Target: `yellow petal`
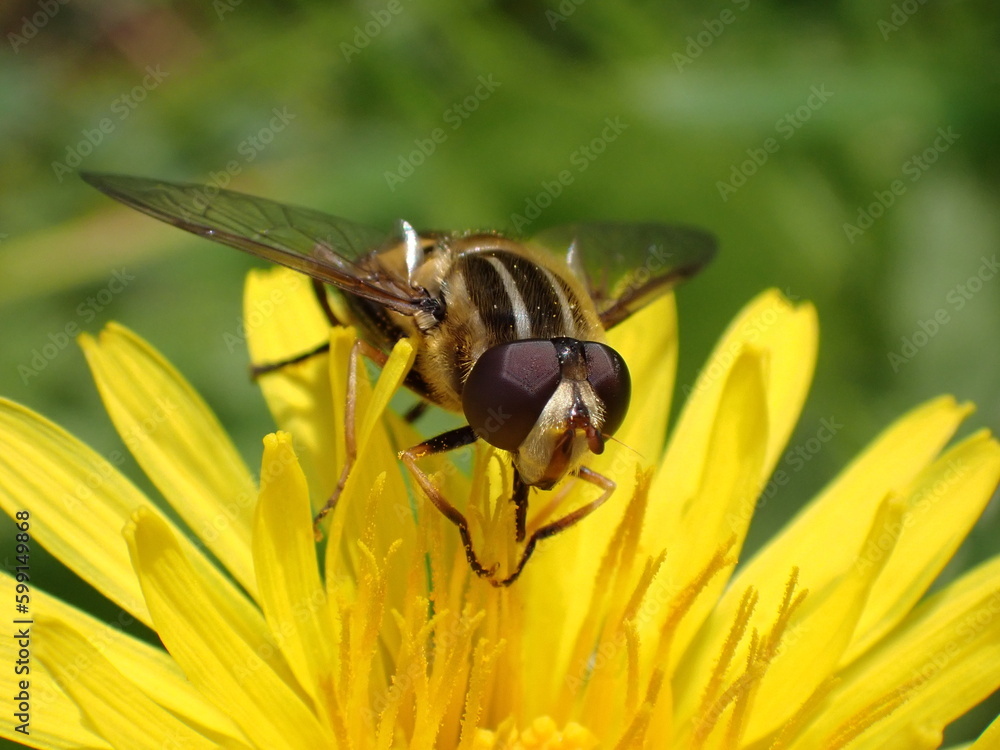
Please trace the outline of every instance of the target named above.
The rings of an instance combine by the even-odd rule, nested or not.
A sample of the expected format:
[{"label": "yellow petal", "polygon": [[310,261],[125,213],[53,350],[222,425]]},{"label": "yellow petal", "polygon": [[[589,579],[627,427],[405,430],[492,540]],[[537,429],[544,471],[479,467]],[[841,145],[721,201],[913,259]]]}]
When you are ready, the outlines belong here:
[{"label": "yellow petal", "polygon": [[311,280],[308,276],[284,267],[277,266],[265,269],[254,269],[248,273],[244,294],[243,309],[244,335],[251,359],[257,365],[280,362],[308,351],[326,342],[330,325],[319,306]]},{"label": "yellow petal", "polygon": [[[179,719],[153,701],[134,683],[113,665],[84,637],[69,626],[58,621],[38,617],[35,628],[37,635],[37,655],[81,710],[87,722],[115,747],[155,750],[162,747],[166,739],[178,746],[209,749],[220,745]],[[223,745],[229,747],[247,747],[231,740]]]},{"label": "yellow petal", "polygon": [[969,407],[957,405],[953,399],[947,397],[934,400],[912,411],[886,430],[775,538],[737,573],[693,645],[695,651],[685,656],[692,674],[710,670],[713,656],[724,641],[745,590],[753,585],[760,600],[750,619],[750,627],[762,627],[781,602],[789,570],[798,569],[801,586],[813,592],[825,591],[829,585],[855,564],[857,554],[869,531],[879,505],[886,496],[904,494],[910,482],[937,454],[969,411]]},{"label": "yellow petal", "polygon": [[995,748],[1000,747],[1000,716],[991,723],[991,724],[976,741],[969,746],[969,750],[995,750]]},{"label": "yellow petal", "polygon": [[269,748],[329,747],[333,742],[328,732],[319,724],[307,697],[300,689],[261,620],[250,620],[216,590],[207,586],[185,558],[173,535],[162,521],[141,510],[125,530],[131,555],[159,636],[192,683],[218,708],[233,718],[253,744]]},{"label": "yellow petal", "polygon": [[402,387],[403,381],[414,363],[416,351],[412,343],[404,338],[395,344],[380,375],[364,414],[357,433],[358,448],[366,447],[375,427],[381,422],[392,395]]},{"label": "yellow petal", "polygon": [[[111,750],[111,746],[85,726],[78,706],[57,684],[55,679],[37,657],[37,641],[33,627],[29,625],[30,635],[26,653],[21,652],[20,640],[14,637],[25,624],[12,622],[10,636],[0,639],[0,660],[9,667],[0,671],[0,689],[6,698],[7,715],[0,725],[0,737],[46,750]],[[14,597],[13,580],[5,576],[1,593],[11,602]],[[15,669],[26,669],[31,671],[16,673]],[[37,596],[37,589],[32,594],[32,602]],[[26,697],[27,705],[21,706]]]},{"label": "yellow petal", "polygon": [[[699,487],[689,498],[669,498],[682,508],[675,527],[659,530],[660,539],[652,551],[655,555],[666,549],[670,564],[662,567],[659,581],[670,590],[678,590],[691,582],[719,550],[732,544],[731,550],[736,553],[742,547],[753,511],[768,443],[769,428],[765,386],[766,359],[763,353],[747,347],[731,368],[719,398],[717,412],[711,421]],[[712,609],[727,580],[731,564],[725,574],[712,578],[681,622],[675,641],[676,649],[682,649]],[[652,635],[660,626],[658,618],[649,617],[640,630],[640,636],[652,643]],[[658,485],[655,480],[650,494],[650,505],[667,501],[667,497],[656,494]],[[684,440],[683,433],[678,433],[673,440]]]},{"label": "yellow petal", "polygon": [[[58,427],[23,407],[0,399],[0,435],[11,442],[12,450],[0,452],[0,503],[12,516],[18,511],[30,509],[31,535],[66,565],[130,614],[149,626],[152,622],[120,531],[139,508],[160,518],[180,541],[180,545],[204,582],[220,589],[232,589],[232,583],[156,508],[105,459]],[[251,611],[251,605],[240,593],[235,599],[244,612]]]},{"label": "yellow petal", "polygon": [[[676,373],[678,342],[676,305],[673,294],[669,294],[638,312],[608,333],[608,342],[626,361],[632,380],[632,399],[625,421],[614,437],[639,455],[634,454],[611,442],[602,457],[588,460],[588,464],[601,473],[630,479],[635,474],[631,467],[638,461],[646,465],[660,461],[666,440],[667,426]],[[621,464],[623,459],[628,466],[612,469],[609,464]]]},{"label": "yellow petal", "polygon": [[[913,410],[884,431],[812,502],[763,550],[743,568],[736,585],[771,580],[779,587],[788,569],[800,564],[805,572],[807,562],[811,570],[803,584],[814,589],[816,576],[836,575],[853,561],[854,545],[830,544],[830,531],[835,529],[838,541],[863,539],[879,501],[890,492],[902,493],[917,474],[932,461],[972,409],[967,405],[959,405],[950,397],[941,397]],[[823,548],[825,554],[817,556],[814,551]]]},{"label": "yellow petal", "polygon": [[[823,590],[806,590],[801,608],[797,609],[778,647],[778,652],[764,674],[753,705],[753,713],[746,730],[747,740],[754,741],[774,731],[790,718],[808,696],[833,676],[868,601],[874,584],[882,572],[885,560],[892,551],[891,545],[886,551],[886,557],[867,566],[856,565],[849,568]],[[859,557],[869,545],[882,542],[889,529],[897,528],[906,510],[906,503],[898,497],[890,496],[882,503],[865,540],[857,548]],[[741,647],[734,658],[737,663],[744,659],[745,649]],[[761,613],[773,617],[773,613]],[[696,684],[693,678],[688,684]]]},{"label": "yellow petal", "polygon": [[[340,465],[330,457],[343,457],[342,445],[335,442],[336,433],[343,431],[342,419],[338,424],[329,386],[330,354],[321,353],[263,375],[257,380],[277,426],[293,436],[295,449],[307,478],[312,502],[320,502],[330,494],[339,477]],[[258,366],[284,362],[308,352],[329,341],[330,324],[321,311],[309,277],[285,268],[250,271],[247,278],[243,303],[246,339],[252,363]],[[344,360],[335,360],[340,368]]]},{"label": "yellow petal", "polygon": [[[364,361],[359,362],[360,368],[356,398],[356,440],[357,458],[341,497],[329,533],[332,544],[328,547],[327,578],[332,579],[348,570],[353,577],[358,571],[358,547],[356,543],[371,525],[375,528],[371,553],[380,558],[401,539],[405,540],[405,549],[409,552],[414,536],[414,512],[403,478],[403,467],[396,457],[396,450],[405,446],[394,446],[386,428],[386,421],[382,418],[391,395],[398,390],[413,361],[414,351],[409,341],[401,340],[394,348],[373,389],[369,382]],[[337,412],[342,415],[346,399],[346,383],[347,369],[334,366],[329,373]],[[354,329],[331,329],[331,351],[349,352],[356,339]],[[368,516],[368,497],[377,477],[384,474],[386,483],[385,501],[375,508],[376,517]],[[401,575],[409,563],[406,554],[395,556],[393,566],[401,566],[395,573]],[[423,503],[420,512],[438,513],[429,503]]]},{"label": "yellow petal", "polygon": [[[57,426],[21,405],[0,399],[0,503],[11,518],[18,512],[28,511],[31,537],[91,585],[126,611],[149,625],[149,617],[139,586],[132,572],[127,549],[120,537],[121,530],[134,508],[150,505],[149,501],[107,460]],[[109,456],[117,463],[125,458],[121,453]]]},{"label": "yellow petal", "polygon": [[[851,647],[844,659],[847,663],[878,640],[910,611],[952,557],[990,500],[1000,480],[1000,444],[984,431],[971,436],[947,452],[915,479],[907,497],[908,507],[898,526],[888,530],[885,537],[870,545],[858,559],[858,565],[885,554],[888,561],[873,588],[868,606],[853,637]],[[890,556],[887,547],[890,537],[893,545]]]},{"label": "yellow petal", "polygon": [[337,669],[338,650],[332,640],[336,636],[317,562],[311,512],[305,479],[291,445],[291,438],[286,432],[265,437],[261,476],[262,487],[255,515],[253,548],[262,608],[272,632],[278,634],[280,647],[298,681],[318,704],[323,700],[322,689],[330,684]]},{"label": "yellow petal", "polygon": [[228,436],[206,404],[176,370],[146,342],[127,329],[113,323],[104,328],[97,342],[87,334],[79,338],[106,408],[121,437],[147,475],[195,533],[251,594],[256,589],[250,553],[250,518],[257,491],[251,476]]},{"label": "yellow petal", "polygon": [[[88,641],[92,648],[142,689],[148,690],[149,698],[190,725],[201,727],[208,735],[220,737],[239,737],[239,731],[230,719],[206,702],[203,697],[188,681],[178,666],[165,651],[128,634],[126,630],[134,625],[135,619],[122,609],[110,623],[101,621],[35,588],[31,592],[31,613],[38,620],[43,619],[68,625]],[[41,717],[36,717],[36,725],[52,726],[69,722],[65,720],[66,713],[52,712],[53,717],[62,717],[62,721],[47,722]],[[44,695],[38,676],[33,674],[33,693],[40,698]],[[13,592],[14,581],[5,574],[0,573],[0,577]],[[1,639],[0,643],[7,647],[12,639]],[[50,691],[62,693],[52,682]],[[49,700],[42,700],[40,704],[48,708]]]},{"label": "yellow petal", "polygon": [[[1000,558],[995,558],[970,572],[922,604],[892,632],[844,672],[823,709],[791,747],[804,749],[824,746],[833,739],[860,734],[861,747],[892,747],[899,739],[928,738],[924,741],[903,742],[905,747],[924,747],[940,736],[945,726],[1000,688],[1000,564]],[[874,722],[868,719],[884,705],[893,709],[886,717]]]},{"label": "yellow petal", "polygon": [[651,494],[664,500],[651,504],[644,534],[644,547],[653,548],[660,544],[662,535],[676,528],[686,503],[693,495],[706,467],[706,446],[724,386],[734,365],[745,350],[753,349],[766,364],[763,375],[769,428],[759,483],[763,487],[798,419],[812,376],[815,363],[818,333],[815,311],[808,303],[794,308],[778,291],[770,290],[753,299],[728,328],[699,375],[694,387],[684,389],[688,397],[674,431]]}]

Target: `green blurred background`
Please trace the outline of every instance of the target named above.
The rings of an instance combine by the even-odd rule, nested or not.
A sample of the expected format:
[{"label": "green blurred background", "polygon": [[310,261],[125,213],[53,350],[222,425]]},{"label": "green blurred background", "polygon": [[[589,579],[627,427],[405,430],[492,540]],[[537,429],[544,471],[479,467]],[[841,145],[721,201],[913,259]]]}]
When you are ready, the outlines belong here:
[{"label": "green blurred background", "polygon": [[[826,417],[844,426],[800,471],[783,461],[792,478],[761,510],[751,532],[751,548],[759,545],[891,420],[921,401],[946,391],[979,404],[969,427],[1000,428],[1000,278],[994,263],[999,244],[1000,15],[992,3],[722,1],[710,3],[486,2],[253,3],[248,0],[169,2],[18,0],[0,5],[0,290],[0,393],[39,410],[108,455],[120,447],[75,345],[63,340],[68,323],[93,332],[112,318],[132,327],[163,351],[205,395],[253,467],[271,422],[247,371],[247,355],[228,338],[238,333],[243,275],[254,261],[129,212],[77,180],[75,167],[220,184],[251,192],[381,226],[403,216],[418,228],[511,228],[533,203],[547,204],[523,232],[580,219],[648,219],[695,224],[717,233],[723,250],[711,268],[680,292],[681,356],[679,387],[691,383],[714,341],[740,306],[770,285],[818,306],[823,335],[815,384],[791,446],[807,443]],[[114,612],[38,551],[32,560],[37,584],[106,617]],[[946,580],[999,550],[995,501],[945,574]],[[949,731],[949,740],[972,736],[999,710],[996,700]],[[556,197],[537,199],[564,169],[573,177]],[[133,463],[123,469],[152,493]],[[410,158],[422,140],[430,156]],[[54,357],[34,356],[54,341]]]}]

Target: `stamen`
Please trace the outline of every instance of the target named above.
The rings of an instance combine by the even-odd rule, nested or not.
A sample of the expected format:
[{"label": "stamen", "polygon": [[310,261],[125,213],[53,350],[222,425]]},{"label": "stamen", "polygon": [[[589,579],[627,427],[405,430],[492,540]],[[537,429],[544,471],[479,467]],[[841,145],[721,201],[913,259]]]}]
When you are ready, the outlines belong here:
[{"label": "stamen", "polygon": [[625,708],[628,715],[636,710],[638,703],[640,669],[639,652],[640,641],[636,627],[633,622],[625,622],[624,631],[626,642],[627,666],[627,679]]},{"label": "stamen", "polygon": [[[659,665],[669,664],[670,649],[677,626],[699,595],[714,576],[735,562],[730,554],[737,541],[734,535],[725,544],[721,545],[699,574],[678,593],[671,603],[666,617],[661,628],[657,649],[652,663]],[[626,730],[616,747],[634,747],[642,744],[629,744],[645,734],[653,708],[657,706],[657,702],[666,677],[663,667],[656,667],[649,678],[644,699],[630,721]]]},{"label": "stamen", "polygon": [[493,671],[498,657],[505,646],[503,639],[493,647],[489,649],[487,639],[480,639],[475,649],[472,670],[466,695],[465,710],[462,718],[460,740],[458,750],[471,750],[476,737],[477,727],[482,711],[482,706],[485,701],[489,678]]},{"label": "stamen", "polygon": [[729,633],[723,645],[719,658],[714,667],[703,695],[701,705],[695,715],[699,717],[695,725],[694,738],[696,742],[704,742],[717,720],[718,714],[714,714],[715,718],[709,719],[713,715],[710,711],[711,706],[718,701],[725,674],[729,668],[738,645],[742,640],[751,616],[759,599],[759,595],[756,589],[750,585],[745,591],[733,620]]},{"label": "stamen", "polygon": [[[727,726],[726,746],[739,746],[757,690],[764,675],[779,651],[780,643],[792,616],[805,600],[808,590],[795,593],[798,577],[798,568],[792,568],[775,621],[771,628],[762,637],[756,628],[752,631],[745,669],[726,690],[719,694],[707,709],[702,709],[694,731],[693,744],[697,747],[703,744],[727,708],[733,704],[733,711]],[[747,623],[738,624],[743,611],[743,603],[749,602],[749,588],[741,604],[730,638],[736,630],[744,631]],[[733,645],[728,638],[723,650],[724,658],[731,661],[732,653],[726,655],[726,650]],[[718,675],[713,671],[712,682],[718,680]],[[717,690],[721,683],[715,683],[712,689]],[[708,692],[702,706],[707,705]]]},{"label": "stamen", "polygon": [[[647,560],[645,568],[618,618],[611,616],[602,624],[600,617],[588,618],[578,632],[572,655],[569,661],[569,671],[559,700],[557,714],[565,715],[579,696],[579,688],[585,684],[589,685],[593,674],[589,663],[595,653],[620,648],[621,624],[633,619],[646,592],[665,556],[662,552],[655,560]],[[610,597],[627,590],[627,577],[631,572],[647,503],[651,473],[637,471],[637,485],[621,520],[609,541],[595,577],[600,584],[593,587],[589,608],[590,612],[613,612],[619,607],[609,603]]]},{"label": "stamen", "polygon": [[829,677],[820,683],[808,698],[784,724],[780,729],[769,750],[783,750],[813,715],[832,690],[840,681],[834,677]]},{"label": "stamen", "polygon": [[862,708],[840,725],[829,737],[823,747],[832,750],[845,747],[854,739],[880,720],[888,716],[905,703],[924,680],[924,677],[917,677],[891,691]]}]

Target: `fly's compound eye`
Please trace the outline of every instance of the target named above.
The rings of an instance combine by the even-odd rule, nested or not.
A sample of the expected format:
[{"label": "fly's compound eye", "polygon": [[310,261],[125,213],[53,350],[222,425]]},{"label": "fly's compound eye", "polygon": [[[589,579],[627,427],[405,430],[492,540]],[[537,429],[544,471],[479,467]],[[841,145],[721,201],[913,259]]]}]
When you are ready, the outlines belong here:
[{"label": "fly's compound eye", "polygon": [[560,382],[561,370],[554,343],[547,340],[522,340],[496,346],[486,351],[476,362],[463,388],[463,410],[470,425],[478,436],[497,448],[509,451],[516,451],[530,432]]},{"label": "fly's compound eye", "polygon": [[593,342],[585,342],[584,349],[588,370],[587,379],[598,398],[603,402],[605,409],[605,419],[602,428],[603,434],[610,436],[616,432],[624,420],[629,406],[631,393],[631,378],[624,359],[612,348],[604,344]]}]

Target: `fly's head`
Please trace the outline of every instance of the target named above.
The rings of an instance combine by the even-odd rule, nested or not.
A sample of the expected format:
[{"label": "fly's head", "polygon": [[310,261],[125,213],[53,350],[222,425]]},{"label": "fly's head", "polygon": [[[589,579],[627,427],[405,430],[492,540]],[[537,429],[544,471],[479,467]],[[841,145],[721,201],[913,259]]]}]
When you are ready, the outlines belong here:
[{"label": "fly's head", "polygon": [[627,412],[631,391],[630,375],[622,357],[607,344],[566,338],[513,341],[488,349],[476,362],[463,388],[463,408],[466,417],[476,434],[491,445],[511,453],[515,469],[526,484],[547,490],[577,467],[588,453],[601,454],[604,449],[604,443],[621,425]]}]

